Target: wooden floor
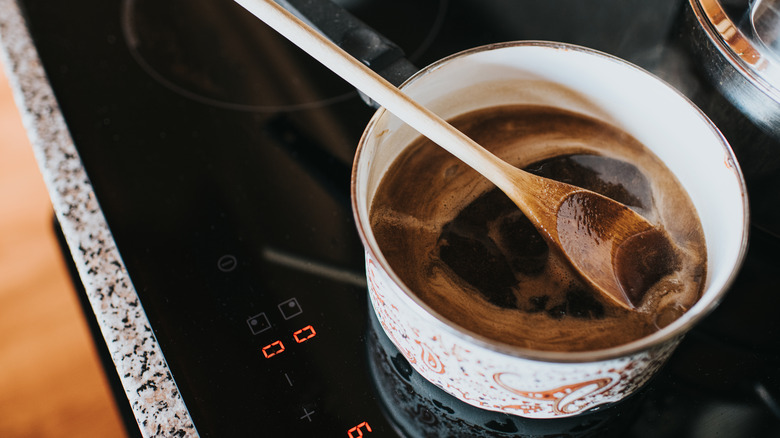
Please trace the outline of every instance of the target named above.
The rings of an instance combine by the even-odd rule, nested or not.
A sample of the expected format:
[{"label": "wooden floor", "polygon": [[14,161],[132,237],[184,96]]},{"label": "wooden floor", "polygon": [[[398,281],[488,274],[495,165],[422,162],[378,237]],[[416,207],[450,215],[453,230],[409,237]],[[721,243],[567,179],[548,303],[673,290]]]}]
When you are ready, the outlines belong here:
[{"label": "wooden floor", "polygon": [[122,427],[77,300],[58,249],[52,227],[52,211],[50,203],[6,80],[0,67],[0,437],[124,437]]}]

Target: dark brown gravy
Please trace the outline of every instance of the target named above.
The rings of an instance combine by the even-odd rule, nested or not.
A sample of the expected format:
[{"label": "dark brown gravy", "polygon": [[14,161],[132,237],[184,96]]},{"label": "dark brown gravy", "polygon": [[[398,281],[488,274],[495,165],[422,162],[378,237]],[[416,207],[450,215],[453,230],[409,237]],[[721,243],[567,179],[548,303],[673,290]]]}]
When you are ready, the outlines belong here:
[{"label": "dark brown gravy", "polygon": [[[646,294],[635,293],[636,311],[625,310],[586,286],[548,246],[529,221],[507,197],[478,174],[426,139],[419,139],[396,160],[383,179],[371,206],[371,223],[382,252],[404,283],[438,314],[465,329],[497,341],[539,350],[582,351],[616,346],[647,335],[672,322],[699,299],[706,269],[704,238],[696,213],[687,195],[664,165],[631,136],[608,124],[553,108],[533,106],[509,106],[488,109],[458,117],[451,122],[479,143],[507,161],[535,173],[595,191],[630,207],[664,229],[680,249],[673,271],[659,270],[655,275],[635,277],[632,273],[636,260],[617,266],[625,282],[635,290],[644,288],[648,277],[654,284]],[[668,254],[662,246],[658,254]]]}]

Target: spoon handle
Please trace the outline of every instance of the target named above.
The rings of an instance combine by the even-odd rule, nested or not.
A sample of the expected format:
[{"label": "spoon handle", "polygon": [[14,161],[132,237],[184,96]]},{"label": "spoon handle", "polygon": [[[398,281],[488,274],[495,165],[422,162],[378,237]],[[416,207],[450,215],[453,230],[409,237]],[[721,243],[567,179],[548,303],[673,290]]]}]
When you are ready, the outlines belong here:
[{"label": "spoon handle", "polygon": [[272,0],[234,0],[239,4],[331,70],[413,128],[461,160],[488,179],[506,193],[517,192],[518,176],[515,168],[495,156],[431,111],[419,104],[393,85]]}]

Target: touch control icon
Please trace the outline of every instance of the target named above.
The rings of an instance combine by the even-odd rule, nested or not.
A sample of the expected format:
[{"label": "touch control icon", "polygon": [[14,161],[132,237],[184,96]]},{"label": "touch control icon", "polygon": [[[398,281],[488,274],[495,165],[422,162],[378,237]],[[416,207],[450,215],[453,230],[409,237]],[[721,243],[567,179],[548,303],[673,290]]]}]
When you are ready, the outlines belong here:
[{"label": "touch control icon", "polygon": [[312,422],[312,416],[315,412],[314,410],[310,411],[305,407],[302,408],[304,414],[300,417],[301,420],[305,419],[309,421],[307,422]]},{"label": "touch control icon", "polygon": [[251,317],[247,321],[248,325],[253,335],[256,335],[265,331],[271,328],[271,325],[265,313],[261,313]]},{"label": "touch control icon", "polygon": [[292,318],[301,314],[302,310],[295,297],[290,299],[280,304],[279,303],[278,307],[284,319],[288,320]]},{"label": "touch control icon", "polygon": [[218,269],[222,272],[227,273],[234,271],[238,265],[238,260],[234,255],[230,254],[225,254],[218,259],[217,264]]}]

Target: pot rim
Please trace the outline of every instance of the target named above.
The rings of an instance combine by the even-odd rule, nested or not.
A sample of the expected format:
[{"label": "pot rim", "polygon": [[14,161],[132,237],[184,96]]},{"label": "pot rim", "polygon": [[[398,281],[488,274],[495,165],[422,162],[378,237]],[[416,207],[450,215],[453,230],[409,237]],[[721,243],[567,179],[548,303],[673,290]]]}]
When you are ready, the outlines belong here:
[{"label": "pot rim", "polygon": [[598,57],[609,62],[614,62],[641,73],[674,91],[678,97],[690,106],[717,137],[727,157],[731,159],[742,197],[742,230],[737,258],[722,287],[706,302],[700,300],[682,316],[667,326],[649,335],[618,346],[596,350],[569,352],[536,350],[504,343],[470,331],[454,324],[417,297],[398,277],[380,251],[367,236],[374,235],[361,220],[356,199],[358,166],[368,137],[378,122],[388,112],[383,108],[379,108],[368,123],[358,143],[351,174],[351,204],[356,226],[365,250],[381,267],[401,291],[423,312],[434,319],[451,335],[491,351],[522,359],[559,363],[578,363],[604,361],[634,355],[680,338],[699,321],[717,307],[738,275],[747,251],[749,228],[749,211],[745,179],[728,142],[722,134],[702,111],[678,90],[646,70],[618,57],[585,47],[566,43],[535,40],[496,43],[475,47],[445,57],[420,70],[400,86],[402,90],[432,71],[453,60],[483,51],[510,48],[532,47],[576,52]]}]

